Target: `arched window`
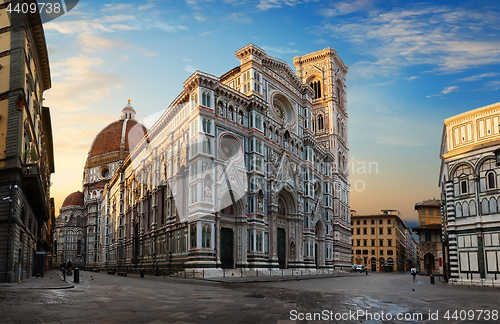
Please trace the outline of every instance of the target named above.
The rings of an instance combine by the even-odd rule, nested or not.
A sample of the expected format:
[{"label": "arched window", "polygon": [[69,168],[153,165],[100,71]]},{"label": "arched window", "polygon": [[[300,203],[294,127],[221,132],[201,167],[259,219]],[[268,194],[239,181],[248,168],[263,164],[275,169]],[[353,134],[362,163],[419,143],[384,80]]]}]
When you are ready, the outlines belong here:
[{"label": "arched window", "polygon": [[320,130],[320,131],[324,129],[324,119],[322,115],[320,115],[318,119],[318,130]]},{"label": "arched window", "polygon": [[489,171],[491,172],[488,172],[486,177],[487,181],[487,189],[492,189],[496,188],[496,183],[495,181],[496,175],[494,171]]},{"label": "arched window", "polygon": [[497,212],[497,202],[495,198],[493,197],[492,197],[489,202],[489,212],[492,213],[492,214]]},{"label": "arched window", "polygon": [[205,106],[206,106],[206,97],[205,93],[202,93],[202,105]]},{"label": "arched window", "polygon": [[463,217],[465,217],[469,216],[469,206],[467,202],[464,202],[462,206],[462,211]]},{"label": "arched window", "polygon": [[484,214],[489,214],[489,203],[487,199],[483,199],[481,205],[481,213]]},{"label": "arched window", "polygon": [[456,216],[457,217],[462,217],[462,207],[460,203],[457,203],[456,206],[455,210]]},{"label": "arched window", "polygon": [[469,211],[470,209],[470,216],[475,216],[476,214],[476,205],[475,201],[471,201],[470,204]]},{"label": "arched window", "polygon": [[207,100],[206,105],[207,107],[211,107],[211,98],[210,94],[207,94],[206,102]]}]

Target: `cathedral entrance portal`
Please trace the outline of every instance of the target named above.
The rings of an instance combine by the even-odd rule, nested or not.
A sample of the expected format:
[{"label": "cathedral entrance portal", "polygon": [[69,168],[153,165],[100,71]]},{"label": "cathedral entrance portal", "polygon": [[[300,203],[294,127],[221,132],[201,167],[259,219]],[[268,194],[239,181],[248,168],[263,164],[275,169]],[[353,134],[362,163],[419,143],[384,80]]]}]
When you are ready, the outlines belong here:
[{"label": "cathedral entrance portal", "polygon": [[281,228],[278,228],[277,240],[278,245],[277,247],[279,268],[281,269],[285,269],[286,267],[286,234],[285,229]]},{"label": "cathedral entrance portal", "polygon": [[234,268],[234,244],[233,240],[234,234],[233,230],[229,228],[221,228],[221,234],[220,232],[221,237],[220,242],[221,246],[220,250],[221,262],[221,268],[225,269],[228,268]]}]

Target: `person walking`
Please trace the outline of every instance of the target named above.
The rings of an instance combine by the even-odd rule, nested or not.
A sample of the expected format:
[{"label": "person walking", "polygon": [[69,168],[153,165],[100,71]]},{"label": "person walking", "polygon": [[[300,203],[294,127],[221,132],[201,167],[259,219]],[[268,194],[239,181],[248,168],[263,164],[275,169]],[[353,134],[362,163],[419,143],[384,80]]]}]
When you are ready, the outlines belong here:
[{"label": "person walking", "polygon": [[416,281],[416,277],[417,273],[416,268],[411,268],[411,271],[410,272],[413,278],[413,283],[417,282]]}]

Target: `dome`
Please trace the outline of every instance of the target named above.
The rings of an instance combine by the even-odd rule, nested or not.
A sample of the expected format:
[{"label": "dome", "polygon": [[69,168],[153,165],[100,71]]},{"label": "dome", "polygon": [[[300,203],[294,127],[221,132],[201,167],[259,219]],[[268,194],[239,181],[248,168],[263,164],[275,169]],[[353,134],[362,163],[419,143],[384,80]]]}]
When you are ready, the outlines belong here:
[{"label": "dome", "polygon": [[[146,128],[136,121],[134,120],[124,119],[126,120],[120,120],[113,122],[104,128],[95,138],[89,152],[89,157],[91,157],[107,153],[120,150],[122,145],[125,151],[131,151],[144,136],[146,132]],[[122,138],[124,134],[126,138]]]},{"label": "dome", "polygon": [[145,135],[148,131],[143,125],[134,119],[135,115],[135,111],[131,106],[129,101],[127,105],[122,111],[122,117],[118,120],[111,123],[101,130],[94,139],[89,151],[86,166],[88,168],[94,167],[125,159],[129,152],[132,151]]},{"label": "dome", "polygon": [[83,206],[84,204],[84,195],[82,192],[78,191],[72,193],[66,197],[62,205],[62,207],[64,207],[74,205]]}]

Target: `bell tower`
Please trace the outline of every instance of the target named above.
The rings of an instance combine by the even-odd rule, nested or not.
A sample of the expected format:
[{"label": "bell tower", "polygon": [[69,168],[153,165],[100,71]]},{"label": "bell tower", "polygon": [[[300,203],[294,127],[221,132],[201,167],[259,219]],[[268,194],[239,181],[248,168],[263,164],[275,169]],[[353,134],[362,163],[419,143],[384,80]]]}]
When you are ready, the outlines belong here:
[{"label": "bell tower", "polygon": [[327,48],[322,50],[294,58],[294,64],[296,68],[297,75],[302,82],[309,85],[315,92],[313,100],[313,133],[316,139],[322,144],[326,151],[331,153],[335,156],[334,171],[341,172],[347,177],[348,148],[347,123],[348,116],[347,109],[345,78],[349,68],[342,61],[335,50],[331,48]]},{"label": "bell tower", "polygon": [[350,260],[349,246],[351,242],[350,226],[349,185],[349,177],[347,165],[348,161],[348,140],[347,127],[348,123],[346,87],[346,75],[349,69],[342,61],[335,50],[330,47],[322,50],[294,58],[294,63],[298,77],[303,83],[308,85],[314,90],[315,94],[312,100],[313,114],[313,135],[331,157],[332,161],[333,199],[333,217],[330,221],[332,226],[332,235],[336,238],[333,244],[333,264],[348,264]]}]

